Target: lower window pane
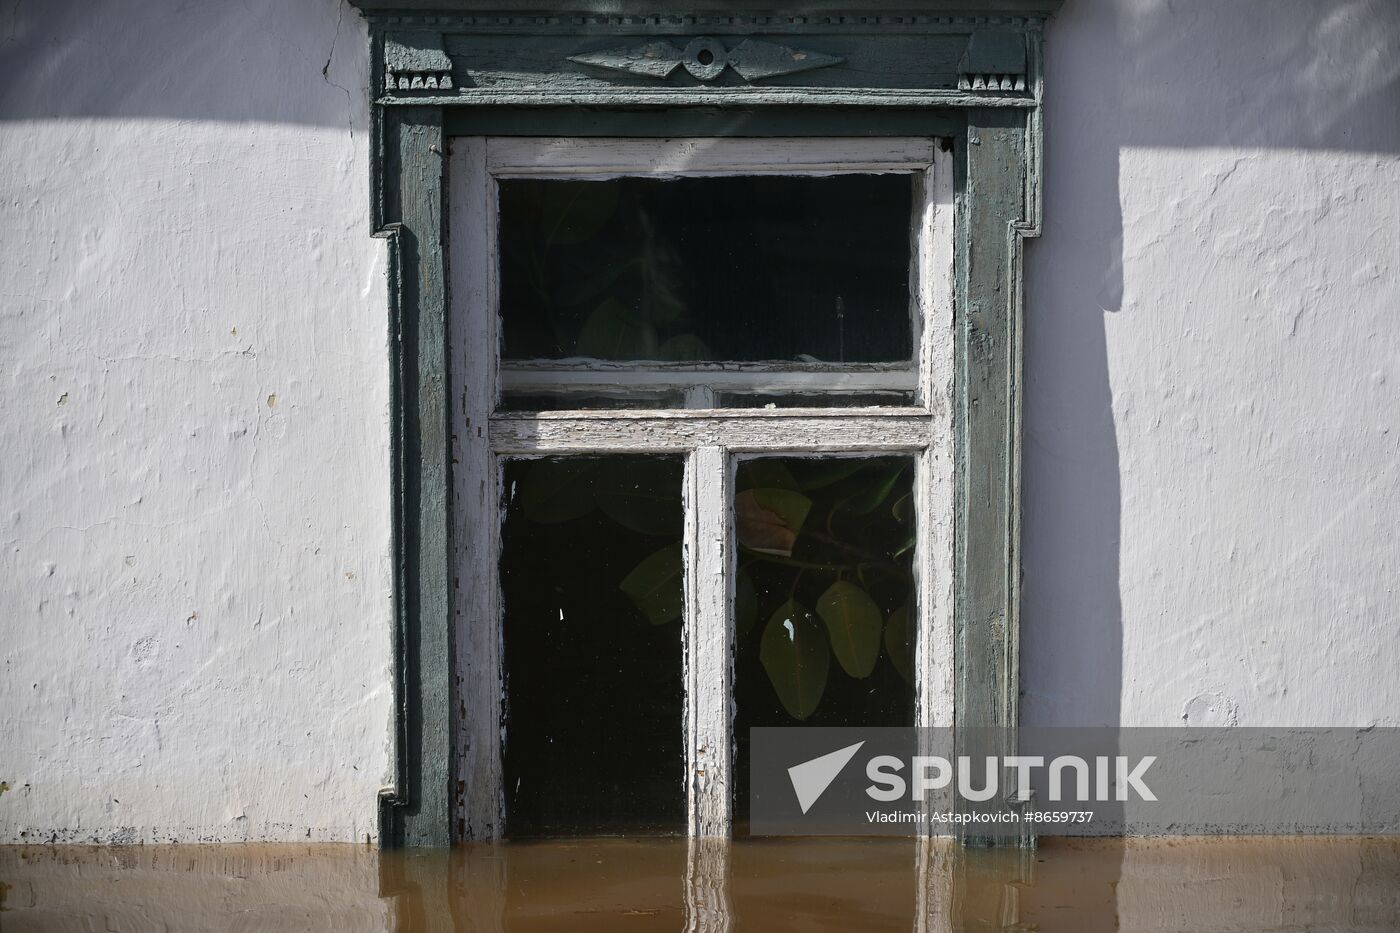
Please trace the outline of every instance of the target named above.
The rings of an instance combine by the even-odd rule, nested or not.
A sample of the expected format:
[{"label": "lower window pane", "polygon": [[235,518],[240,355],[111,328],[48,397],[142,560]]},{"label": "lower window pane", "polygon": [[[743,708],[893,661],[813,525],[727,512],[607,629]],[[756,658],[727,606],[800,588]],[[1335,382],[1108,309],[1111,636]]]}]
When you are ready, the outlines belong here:
[{"label": "lower window pane", "polygon": [[734,524],[738,547],[735,587],[735,738],[738,753],[734,778],[736,831],[742,834],[748,811],[749,729],[768,726],[905,726],[913,724],[914,542],[913,457],[864,458],[767,458],[740,460],[736,475]]},{"label": "lower window pane", "polygon": [[681,539],[683,519],[681,460],[655,457],[582,457],[505,462],[504,511],[500,573],[504,620],[506,706],[503,769],[508,836],[685,832]]}]

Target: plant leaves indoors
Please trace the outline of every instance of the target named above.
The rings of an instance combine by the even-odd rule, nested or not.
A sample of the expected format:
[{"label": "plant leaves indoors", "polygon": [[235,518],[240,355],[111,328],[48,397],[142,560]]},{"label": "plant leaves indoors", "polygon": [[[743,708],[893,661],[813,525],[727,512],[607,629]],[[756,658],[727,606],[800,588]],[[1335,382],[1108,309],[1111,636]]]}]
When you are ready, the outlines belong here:
[{"label": "plant leaves indoors", "polygon": [[811,508],[811,500],[802,494],[789,490],[769,488],[759,488],[738,493],[735,498],[736,532],[741,544],[757,552],[790,558],[798,535]]},{"label": "plant leaves indoors", "polygon": [[832,650],[843,670],[852,677],[862,679],[871,675],[879,656],[883,623],[882,613],[874,601],[860,586],[846,580],[837,580],[817,599],[817,613],[825,623],[831,642]]},{"label": "plant leaves indoors", "polygon": [[788,600],[772,614],[762,636],[760,648],[760,660],[781,703],[788,713],[798,720],[805,720],[815,711],[823,695],[828,675],[831,654],[824,631],[809,612],[794,600]]},{"label": "plant leaves indoors", "polygon": [[651,536],[680,536],[684,517],[678,501],[678,472],[675,464],[657,459],[636,460],[630,459],[603,460],[599,466],[594,488],[597,504],[608,517],[629,530]]},{"label": "plant leaves indoors", "polygon": [[683,610],[682,557],[682,545],[678,543],[663,548],[641,561],[621,583],[620,588],[637,606],[653,625],[661,625],[681,618]]}]

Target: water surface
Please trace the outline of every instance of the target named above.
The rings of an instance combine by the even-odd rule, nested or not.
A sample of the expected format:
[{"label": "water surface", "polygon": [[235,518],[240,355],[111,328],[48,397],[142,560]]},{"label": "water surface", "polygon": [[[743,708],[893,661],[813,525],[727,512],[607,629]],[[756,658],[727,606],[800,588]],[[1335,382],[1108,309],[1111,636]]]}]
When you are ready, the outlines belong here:
[{"label": "water surface", "polygon": [[286,930],[657,931],[679,930],[844,931],[1212,931],[1391,931],[1400,929],[1400,839],[1045,840],[1036,852],[962,851],[940,842],[921,850],[911,840],[756,840],[693,847],[682,840],[605,839],[475,845],[451,852],[381,854],[365,846],[261,844],[118,847],[0,847],[0,930]]}]

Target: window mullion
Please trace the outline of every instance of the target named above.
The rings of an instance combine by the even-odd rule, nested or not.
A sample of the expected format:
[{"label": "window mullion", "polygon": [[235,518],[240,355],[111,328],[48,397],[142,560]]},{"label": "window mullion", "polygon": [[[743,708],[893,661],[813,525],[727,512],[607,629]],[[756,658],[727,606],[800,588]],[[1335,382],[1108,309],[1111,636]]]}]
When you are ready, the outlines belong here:
[{"label": "window mullion", "polygon": [[691,837],[727,837],[730,827],[732,776],[730,702],[732,671],[732,639],[729,611],[732,563],[729,458],[726,448],[705,445],[689,453],[686,466],[686,518],[685,522],[686,574],[685,600],[686,702],[687,791]]}]

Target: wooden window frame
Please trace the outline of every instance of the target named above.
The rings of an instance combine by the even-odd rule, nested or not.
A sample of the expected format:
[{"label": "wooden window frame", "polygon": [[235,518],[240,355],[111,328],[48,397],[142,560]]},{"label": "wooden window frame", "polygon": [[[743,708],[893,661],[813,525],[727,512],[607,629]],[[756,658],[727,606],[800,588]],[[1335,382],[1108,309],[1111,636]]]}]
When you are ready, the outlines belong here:
[{"label": "wooden window frame", "polygon": [[[503,655],[499,571],[502,460],[549,456],[615,454],[681,454],[684,458],[684,715],[688,832],[691,837],[729,837],[731,825],[734,529],[731,520],[734,471],[740,459],[757,455],[836,456],[912,455],[915,460],[917,622],[914,725],[952,726],[952,588],[953,194],[952,157],[934,138],[660,139],[453,137],[450,150],[451,285],[452,374],[462,374],[462,405],[452,408],[455,578],[476,584],[453,592],[451,610],[456,630],[457,708],[464,711],[455,729],[461,836],[466,840],[498,838],[506,816],[501,785]],[[847,389],[893,373],[889,367],[827,367],[825,372],[776,364],[670,366],[533,361],[523,366],[499,361],[498,179],[507,178],[709,177],[743,175],[821,176],[894,172],[912,176],[910,306],[915,348],[911,364],[914,407],[735,409],[714,407],[714,380],[750,390],[795,378],[830,389]],[[517,374],[563,375],[569,387],[590,387],[625,374],[649,386],[685,390],[687,409],[498,412],[497,400],[508,365]]]},{"label": "wooden window frame", "polygon": [[[457,246],[449,242],[450,140],[454,136],[771,138],[776,137],[938,137],[950,140],[953,189],[951,547],[952,718],[961,754],[1014,754],[1019,672],[1019,547],[1022,242],[1040,231],[1043,29],[1061,0],[929,0],[910,13],[874,0],[823,0],[787,14],[765,0],[698,0],[688,12],[658,13],[640,0],[557,0],[548,10],[526,0],[500,0],[489,13],[467,0],[352,0],[369,21],[371,49],[373,227],[389,246],[395,697],[394,772],[381,797],[381,845],[441,846],[468,836],[460,758],[459,725],[473,716],[458,686],[466,676],[453,608],[480,588],[459,576],[453,536],[455,447],[465,433],[487,432],[489,420],[457,413],[483,373],[453,369],[450,294],[487,286],[453,266]],[[724,50],[727,69],[698,69],[693,61],[639,73],[607,56],[646,44],[677,53],[698,46]],[[566,431],[568,412],[533,418],[531,445]],[[801,418],[818,444],[849,414],[826,411]],[[809,63],[780,73],[750,67],[757,46],[773,61]],[[1023,837],[978,829],[965,842],[1019,842]],[[638,421],[614,417],[619,432],[635,432]]]}]

